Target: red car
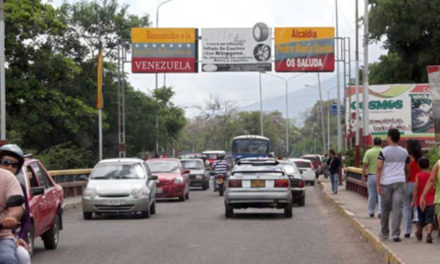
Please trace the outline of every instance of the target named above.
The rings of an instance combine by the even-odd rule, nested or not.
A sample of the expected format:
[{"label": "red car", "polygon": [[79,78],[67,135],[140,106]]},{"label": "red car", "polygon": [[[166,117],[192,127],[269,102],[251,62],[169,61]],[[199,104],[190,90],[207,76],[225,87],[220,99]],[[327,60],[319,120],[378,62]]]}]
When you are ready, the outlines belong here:
[{"label": "red car", "polygon": [[189,198],[189,186],[190,182],[189,177],[190,170],[185,170],[178,159],[168,158],[160,158],[158,159],[153,159],[147,160],[147,164],[149,168],[153,175],[157,175],[158,179],[156,184],[157,188],[156,195],[157,198],[177,198],[181,201],[184,201]]},{"label": "red car", "polygon": [[28,237],[29,246],[31,251],[31,255],[33,254],[34,244],[34,238],[41,236],[46,249],[53,249],[57,248],[59,240],[59,232],[63,229],[62,218],[62,206],[64,198],[63,188],[55,182],[44,166],[39,160],[31,158],[26,158],[21,172],[18,176],[19,181],[24,184],[27,191],[28,198],[30,209],[30,214],[32,223]]}]

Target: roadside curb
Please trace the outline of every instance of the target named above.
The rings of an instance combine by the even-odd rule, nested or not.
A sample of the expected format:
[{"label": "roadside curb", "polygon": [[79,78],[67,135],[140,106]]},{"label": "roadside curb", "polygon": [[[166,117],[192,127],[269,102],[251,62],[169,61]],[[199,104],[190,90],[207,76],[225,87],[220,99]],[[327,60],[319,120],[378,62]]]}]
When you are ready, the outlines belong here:
[{"label": "roadside curb", "polygon": [[404,262],[389,248],[373,234],[359,221],[355,218],[337,203],[336,200],[331,197],[329,193],[325,191],[326,184],[320,181],[319,180],[320,188],[322,193],[325,197],[333,206],[337,208],[339,213],[343,216],[349,219],[353,227],[359,231],[365,239],[371,243],[378,252],[384,256],[385,264],[404,264]]}]

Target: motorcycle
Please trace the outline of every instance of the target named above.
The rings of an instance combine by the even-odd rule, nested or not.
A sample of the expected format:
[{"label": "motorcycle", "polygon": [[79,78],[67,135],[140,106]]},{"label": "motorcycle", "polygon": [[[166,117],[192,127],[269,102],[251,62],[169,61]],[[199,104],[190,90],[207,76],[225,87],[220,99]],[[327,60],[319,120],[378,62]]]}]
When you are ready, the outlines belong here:
[{"label": "motorcycle", "polygon": [[216,176],[216,184],[219,192],[219,196],[223,196],[224,190],[225,179],[224,175],[220,174]]}]

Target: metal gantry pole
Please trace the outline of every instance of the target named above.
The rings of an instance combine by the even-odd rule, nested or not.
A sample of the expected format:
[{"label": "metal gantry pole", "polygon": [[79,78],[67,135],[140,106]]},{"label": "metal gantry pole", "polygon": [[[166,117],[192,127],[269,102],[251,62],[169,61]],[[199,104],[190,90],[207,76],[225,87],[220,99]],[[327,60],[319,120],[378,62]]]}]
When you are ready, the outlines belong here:
[{"label": "metal gantry pole", "polygon": [[358,168],[360,165],[360,129],[359,118],[360,114],[359,107],[359,35],[358,12],[358,0],[356,0],[355,7],[355,23],[356,25],[355,32],[355,75],[356,81],[355,79],[356,92],[355,125],[356,132],[355,145],[356,145],[355,150],[355,164]]},{"label": "metal gantry pole", "polygon": [[0,114],[1,122],[1,132],[0,145],[4,145],[6,142],[6,106],[5,93],[6,95],[5,88],[5,51],[4,53],[5,47],[5,30],[4,7],[4,1],[0,0],[0,108],[1,116]]},{"label": "metal gantry pole", "polygon": [[259,83],[260,99],[260,130],[261,136],[264,136],[263,121],[263,111],[262,94],[262,89],[261,76],[261,72],[259,72]]},{"label": "metal gantry pole", "polygon": [[367,144],[366,139],[369,134],[369,123],[368,125],[369,117],[369,113],[368,105],[369,101],[368,96],[369,85],[368,72],[368,31],[369,31],[368,26],[368,5],[369,1],[365,0],[364,27],[364,60],[363,83],[363,132],[364,142]]},{"label": "metal gantry pole", "polygon": [[288,108],[288,80],[285,80],[285,91],[286,95],[285,102],[286,110],[285,108],[286,114],[286,127],[285,131],[286,135],[286,157],[290,156],[289,155],[289,125]]},{"label": "metal gantry pole", "polygon": [[321,125],[322,134],[323,144],[323,151],[324,153],[326,152],[326,148],[325,131],[324,119],[323,108],[323,102],[321,86],[319,71],[317,74],[319,92],[320,102],[320,107]]},{"label": "metal gantry pole", "polygon": [[342,151],[342,133],[341,122],[340,101],[341,98],[340,93],[340,79],[339,58],[339,52],[340,54],[339,45],[339,41],[338,20],[338,2],[339,1],[335,0],[336,24],[336,52],[337,80],[337,149],[338,153]]}]

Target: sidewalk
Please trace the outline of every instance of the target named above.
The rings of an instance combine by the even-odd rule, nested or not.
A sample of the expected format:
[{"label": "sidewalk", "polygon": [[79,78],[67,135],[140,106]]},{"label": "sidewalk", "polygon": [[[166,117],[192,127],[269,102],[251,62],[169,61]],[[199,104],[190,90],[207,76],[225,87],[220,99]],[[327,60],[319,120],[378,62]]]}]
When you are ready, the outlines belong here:
[{"label": "sidewalk", "polygon": [[[410,238],[403,238],[403,231],[401,231],[401,236],[402,242],[395,243],[390,239],[382,241],[378,237],[380,229],[380,221],[375,214],[374,219],[368,215],[367,208],[367,199],[364,197],[354,192],[346,191],[345,186],[339,186],[338,194],[334,195],[331,191],[331,184],[329,179],[325,179],[321,176],[321,186],[325,196],[331,203],[337,207],[342,215],[349,218],[355,228],[359,230],[364,237],[381,253],[384,255],[385,263],[404,263],[408,264],[415,263],[421,263],[425,264],[432,263],[440,263],[440,238],[438,238],[438,231],[433,231],[433,244],[427,244],[425,238],[425,233],[422,241],[417,241],[414,235],[416,228],[414,223],[413,230]],[[390,216],[390,229],[391,227],[391,214]]]}]

